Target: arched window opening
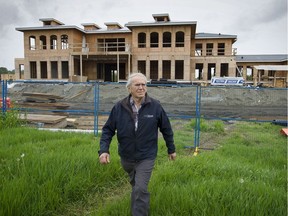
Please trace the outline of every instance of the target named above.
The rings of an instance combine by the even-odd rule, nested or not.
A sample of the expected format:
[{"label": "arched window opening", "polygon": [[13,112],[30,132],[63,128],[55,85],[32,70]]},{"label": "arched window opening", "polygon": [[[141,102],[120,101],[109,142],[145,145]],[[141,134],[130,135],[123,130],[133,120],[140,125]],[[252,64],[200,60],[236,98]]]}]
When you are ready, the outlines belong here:
[{"label": "arched window opening", "polygon": [[29,39],[29,49],[32,50],[36,50],[36,37],[34,36],[30,36]]},{"label": "arched window opening", "polygon": [[40,37],[40,49],[46,50],[47,48],[46,36],[42,35]]},{"label": "arched window opening", "polygon": [[150,47],[155,47],[153,48],[158,47],[159,39],[159,34],[156,32],[152,32],[150,35]]},{"label": "arched window opening", "polygon": [[50,35],[50,49],[53,50],[57,49],[57,36],[56,35],[52,35],[51,37]]},{"label": "arched window opening", "polygon": [[184,32],[180,31],[178,32],[176,32],[176,47],[184,47]]},{"label": "arched window opening", "polygon": [[146,33],[142,32],[138,34],[138,48],[145,48],[146,46]]},{"label": "arched window opening", "polygon": [[171,33],[169,32],[164,32],[163,35],[163,47],[171,47]]},{"label": "arched window opening", "polygon": [[68,36],[66,35],[61,35],[61,49],[68,49],[69,48],[68,43]]}]

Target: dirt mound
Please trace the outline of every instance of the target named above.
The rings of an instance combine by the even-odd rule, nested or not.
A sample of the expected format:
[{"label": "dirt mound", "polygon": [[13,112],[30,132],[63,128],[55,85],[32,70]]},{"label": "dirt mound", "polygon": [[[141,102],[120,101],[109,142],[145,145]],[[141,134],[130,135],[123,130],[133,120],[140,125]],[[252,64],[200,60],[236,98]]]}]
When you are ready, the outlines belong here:
[{"label": "dirt mound", "polygon": [[[172,115],[182,115],[195,116],[196,105],[197,101],[197,90],[200,94],[201,115],[208,117],[252,118],[254,117],[263,118],[268,116],[287,119],[287,89],[257,88],[221,87],[202,87],[201,90],[194,86],[180,86],[176,87],[160,86],[148,86],[148,94],[161,102],[165,110]],[[106,84],[102,83],[98,86],[93,84],[85,83],[60,83],[55,84],[41,83],[14,83],[8,90],[8,95],[14,102],[26,100],[22,93],[27,92],[48,93],[63,97],[61,101],[70,104],[70,109],[79,110],[88,110],[91,112],[95,111],[94,102],[98,100],[98,111],[108,113],[116,102],[127,96],[128,92],[124,84]]]}]

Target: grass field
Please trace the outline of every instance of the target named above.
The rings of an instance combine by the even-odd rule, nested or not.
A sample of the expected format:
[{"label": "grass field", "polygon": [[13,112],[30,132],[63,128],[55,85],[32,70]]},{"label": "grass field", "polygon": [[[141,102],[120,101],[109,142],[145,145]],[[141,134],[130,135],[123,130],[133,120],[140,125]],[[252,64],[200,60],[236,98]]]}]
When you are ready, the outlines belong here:
[{"label": "grass field", "polygon": [[[287,138],[279,133],[282,127],[267,123],[236,122],[228,131],[224,129],[224,123],[200,122],[205,126],[200,136],[201,140],[206,140],[213,143],[214,150],[201,150],[197,156],[193,156],[193,151],[186,145],[193,145],[193,122],[185,122],[175,132],[175,141],[177,149],[177,160],[172,162],[167,160],[165,142],[159,137],[159,153],[149,187],[151,194],[151,216],[202,215],[246,215],[268,215],[287,216]],[[0,129],[0,215],[10,216],[21,215],[70,215],[78,216],[86,215],[125,216],[130,214],[130,188],[127,177],[120,165],[117,150],[116,138],[111,145],[111,164],[104,166],[99,164],[97,152],[99,147],[99,138],[89,134],[41,131],[32,128],[22,127]]]}]

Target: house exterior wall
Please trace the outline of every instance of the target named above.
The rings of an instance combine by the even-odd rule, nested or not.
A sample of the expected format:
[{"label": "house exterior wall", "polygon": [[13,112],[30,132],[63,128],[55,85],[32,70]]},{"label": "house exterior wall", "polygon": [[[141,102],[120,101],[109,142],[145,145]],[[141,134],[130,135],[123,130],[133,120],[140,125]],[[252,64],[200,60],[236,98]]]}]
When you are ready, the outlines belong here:
[{"label": "house exterior wall", "polygon": [[[140,72],[145,73],[148,79],[166,79],[189,82],[209,84],[212,77],[231,76],[229,77],[241,76],[245,79],[252,81],[257,75],[247,76],[247,68],[250,68],[258,62],[236,62],[236,48],[232,47],[236,39],[236,35],[228,35],[200,33],[196,33],[196,22],[170,22],[170,18],[163,16],[164,22],[157,21],[158,15],[153,23],[141,23],[133,25],[127,24],[127,28],[123,28],[119,24],[113,23],[106,23],[107,30],[103,29],[93,24],[82,24],[85,29],[81,29],[75,26],[66,26],[62,23],[56,20],[44,20],[43,27],[16,29],[23,32],[24,48],[24,58],[20,59],[15,59],[15,73],[16,79],[69,79],[73,76],[87,76],[88,80],[109,81],[114,81],[127,80],[129,73],[144,70]],[[181,31],[184,35],[183,44],[179,45],[175,35]],[[139,34],[145,34],[145,45],[139,43]],[[152,33],[157,33],[158,37],[156,44],[151,41]],[[41,44],[41,37],[46,36],[46,49]],[[170,44],[167,46],[167,37],[163,39],[166,33],[170,34]],[[57,44],[53,44],[51,36],[57,36]],[[61,38],[63,35],[67,36],[67,43],[63,43]],[[24,65],[24,75],[20,73],[20,65]],[[55,49],[52,49],[52,45],[56,45]],[[31,45],[31,36],[33,44]]]},{"label": "house exterior wall", "polygon": [[[47,62],[47,79],[52,79],[51,74],[51,62],[57,62],[58,76],[53,78],[56,79],[62,79],[61,73],[62,69],[62,62],[68,62],[69,72],[73,71],[73,64],[71,63],[70,52],[68,45],[67,44],[67,49],[61,49],[61,35],[68,35],[68,44],[81,44],[83,33],[73,30],[47,30],[43,31],[39,30],[37,31],[32,31],[24,32],[24,69],[25,67],[24,75],[23,79],[31,79],[31,66],[30,62],[36,62],[37,75],[36,79],[42,79],[40,73],[41,72],[40,68],[41,62]],[[51,49],[50,42],[50,36],[57,35],[57,40],[56,49]],[[46,48],[40,45],[40,36],[46,36]],[[30,38],[31,36],[35,37],[35,48],[33,45],[33,49],[31,49]],[[20,78],[18,69],[18,65],[15,69],[17,78]]]},{"label": "house exterior wall", "polygon": [[[158,61],[158,78],[163,78],[163,68],[162,61],[171,61],[171,79],[175,80],[175,60],[184,60],[184,76],[183,80],[190,80],[190,62],[191,52],[190,48],[191,40],[191,27],[185,26],[164,26],[162,27],[152,27],[148,28],[146,27],[142,27],[136,28],[132,30],[132,47],[131,51],[132,57],[132,71],[138,71],[138,61],[146,61],[146,75],[149,80],[150,78],[150,61]],[[175,43],[176,39],[176,32],[180,32],[184,32],[184,47],[176,47]],[[157,32],[159,36],[158,47],[150,47],[150,34],[153,32]],[[163,32],[171,32],[171,47],[163,47]],[[138,33],[146,33],[146,47],[142,48],[138,48]]]}]

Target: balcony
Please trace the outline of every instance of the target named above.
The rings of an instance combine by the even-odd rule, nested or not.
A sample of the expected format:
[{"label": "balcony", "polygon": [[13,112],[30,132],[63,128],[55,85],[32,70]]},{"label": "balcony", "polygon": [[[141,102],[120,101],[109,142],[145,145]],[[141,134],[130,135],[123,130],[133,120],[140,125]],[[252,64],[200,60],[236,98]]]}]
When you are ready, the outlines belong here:
[{"label": "balcony", "polygon": [[[204,51],[201,49],[192,50],[192,54],[194,51],[194,56],[196,57],[217,56],[228,56],[232,55],[233,56],[237,55],[237,48],[232,48],[231,50],[227,50],[227,47],[226,49],[224,48],[213,49],[207,48],[205,54],[205,49]],[[229,51],[231,52],[228,52]]]},{"label": "balcony", "polygon": [[121,42],[108,42],[104,43],[77,43],[69,44],[69,48],[72,53],[72,54],[76,54],[95,55],[106,55],[125,54],[129,54],[131,53],[130,44]]}]

